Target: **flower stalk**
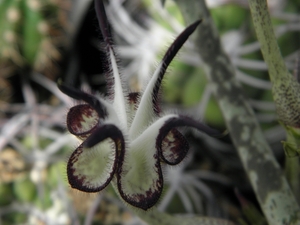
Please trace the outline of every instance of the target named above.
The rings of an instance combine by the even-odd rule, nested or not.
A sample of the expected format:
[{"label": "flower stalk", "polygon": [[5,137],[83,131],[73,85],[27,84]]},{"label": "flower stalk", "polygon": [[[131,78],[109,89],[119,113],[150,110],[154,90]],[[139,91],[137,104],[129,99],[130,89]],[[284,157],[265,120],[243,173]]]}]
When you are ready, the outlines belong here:
[{"label": "flower stalk", "polygon": [[272,92],[279,120],[287,133],[287,140],[283,142],[286,158],[286,175],[292,189],[297,197],[299,198],[300,178],[299,180],[300,170],[299,160],[300,152],[300,135],[299,137],[300,129],[300,119],[299,115],[300,111],[300,85],[297,79],[297,71],[294,77],[291,75],[286,66],[277,43],[267,5],[267,1],[255,0],[250,0],[249,3],[250,8],[254,25],[258,40],[261,46],[261,50],[264,59],[268,66],[269,76],[272,83]]},{"label": "flower stalk", "polygon": [[298,127],[300,126],[300,119],[299,115],[300,109],[300,85],[295,78],[295,77],[290,74],[285,64],[279,49],[273,29],[272,24],[268,10],[267,3],[265,0],[250,0],[249,3],[254,25],[256,32],[258,40],[261,46],[261,51],[263,55],[264,59],[268,66],[269,75],[272,83],[272,91],[274,100],[276,107],[277,112],[279,119],[285,126]]},{"label": "flower stalk", "polygon": [[285,163],[285,173],[291,187],[295,195],[298,200],[300,199],[300,178],[299,180],[300,170],[299,158],[300,152],[300,129],[283,125],[283,126],[286,130],[287,134],[287,138],[286,141],[283,141],[283,146],[285,153],[286,158]]}]

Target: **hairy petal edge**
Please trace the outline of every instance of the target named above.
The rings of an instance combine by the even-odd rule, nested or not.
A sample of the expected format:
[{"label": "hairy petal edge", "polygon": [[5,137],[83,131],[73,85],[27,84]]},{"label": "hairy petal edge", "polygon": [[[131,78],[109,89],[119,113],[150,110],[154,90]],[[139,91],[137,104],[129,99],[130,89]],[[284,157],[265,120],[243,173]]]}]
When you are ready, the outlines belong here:
[{"label": "hairy petal edge", "polygon": [[[115,125],[109,124],[105,124],[96,128],[96,130],[75,150],[69,159],[67,166],[67,173],[69,182],[72,187],[85,192],[95,192],[100,191],[106,187],[112,179],[118,164],[118,155],[121,155],[125,150],[125,142],[122,133]],[[112,145],[114,141],[115,145]]]}]

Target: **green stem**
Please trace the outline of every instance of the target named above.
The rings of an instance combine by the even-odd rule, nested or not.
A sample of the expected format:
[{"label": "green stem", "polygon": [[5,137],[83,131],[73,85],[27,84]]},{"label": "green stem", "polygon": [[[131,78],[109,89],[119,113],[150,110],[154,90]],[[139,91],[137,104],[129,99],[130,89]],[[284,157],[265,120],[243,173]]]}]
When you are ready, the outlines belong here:
[{"label": "green stem", "polygon": [[285,172],[290,185],[298,200],[300,198],[300,194],[299,189],[300,188],[299,177],[300,168],[299,161],[299,155],[292,157],[286,157],[285,164],[286,165]]},{"label": "green stem", "polygon": [[278,79],[289,79],[290,76],[282,57],[277,42],[273,29],[271,19],[269,14],[266,0],[249,0],[249,4],[254,25],[258,40],[261,46],[261,51],[263,55],[265,62],[267,63],[271,81],[273,82]]},{"label": "green stem", "polygon": [[296,79],[291,75],[286,67],[278,46],[275,35],[273,29],[271,19],[269,14],[266,0],[249,0],[249,3],[254,25],[256,32],[258,40],[261,46],[261,51],[263,55],[264,59],[268,66],[269,75],[272,83],[272,88],[273,96],[276,107],[277,112],[279,119],[286,125],[294,127],[300,125],[300,120],[299,116],[300,108],[300,86]]},{"label": "green stem", "polygon": [[234,68],[222,48],[217,31],[204,0],[175,0],[179,7],[185,20],[186,24],[190,24],[202,17],[203,22],[196,31],[196,33],[193,37],[196,48],[204,63],[204,68],[222,112],[228,129],[246,172],[254,190],[263,212],[267,219],[270,225],[289,224],[296,216],[299,211],[299,207],[285,177],[282,175],[282,171],[265,139],[251,107],[243,93],[242,87],[235,78]]},{"label": "green stem", "polygon": [[268,66],[269,75],[272,83],[272,88],[273,96],[279,118],[282,122],[287,132],[287,141],[284,146],[286,153],[286,174],[292,189],[297,197],[299,197],[299,152],[298,154],[300,136],[299,133],[299,128],[300,96],[300,85],[293,76],[289,73],[282,56],[274,33],[270,16],[266,0],[249,0],[250,8],[256,33],[261,46],[261,51],[263,55],[264,59]]},{"label": "green stem", "polygon": [[298,200],[300,200],[300,166],[299,162],[300,148],[300,129],[295,128],[283,125],[287,132],[287,140],[283,142],[283,145],[285,153],[286,158],[285,161],[285,173],[290,185]]}]

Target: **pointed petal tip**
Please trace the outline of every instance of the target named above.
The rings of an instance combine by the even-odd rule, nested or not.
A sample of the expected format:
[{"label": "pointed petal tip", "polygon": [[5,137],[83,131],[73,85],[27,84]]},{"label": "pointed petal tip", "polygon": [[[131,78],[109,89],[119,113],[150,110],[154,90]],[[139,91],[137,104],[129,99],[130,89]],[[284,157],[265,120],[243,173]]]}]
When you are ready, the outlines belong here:
[{"label": "pointed petal tip", "polygon": [[181,32],[168,49],[165,54],[161,62],[161,66],[157,69],[158,75],[153,77],[152,79],[156,79],[155,83],[152,87],[152,105],[154,113],[158,115],[160,110],[159,111],[159,106],[158,102],[159,98],[159,93],[160,87],[166,71],[169,65],[176,55],[192,33],[193,33],[201,22],[202,20],[200,19],[190,25]]},{"label": "pointed petal tip", "polygon": [[67,85],[60,79],[59,79],[57,83],[57,85],[60,91],[72,98],[76,99],[77,100],[83,100],[82,97],[86,93],[80,90],[78,90],[72,87]]},{"label": "pointed petal tip", "polygon": [[107,115],[107,110],[105,105],[101,101],[103,100],[100,100],[96,97],[91,94],[85,92],[81,90],[76,89],[70,86],[65,85],[60,79],[58,82],[58,87],[62,92],[70,97],[75,99],[84,101],[90,105],[98,114],[100,118],[105,118]]},{"label": "pointed petal tip", "polygon": [[204,20],[200,19],[196,21],[189,26],[195,27],[196,30],[197,26],[199,26],[202,22]]},{"label": "pointed petal tip", "polygon": [[214,136],[212,137],[218,138],[222,138],[230,134],[229,133],[229,132],[227,128],[226,130],[219,134],[220,135]]},{"label": "pointed petal tip", "polygon": [[106,12],[104,5],[103,0],[95,0],[95,9],[99,25],[101,32],[103,36],[105,42],[108,46],[112,47],[112,36],[110,32],[109,24]]},{"label": "pointed petal tip", "polygon": [[200,19],[196,21],[188,26],[183,32],[183,33],[185,32],[189,34],[187,35],[191,35],[202,22],[202,19]]},{"label": "pointed petal tip", "polygon": [[57,86],[60,91],[69,96],[68,91],[69,93],[68,89],[68,86],[64,84],[63,80],[60,78],[57,80]]}]

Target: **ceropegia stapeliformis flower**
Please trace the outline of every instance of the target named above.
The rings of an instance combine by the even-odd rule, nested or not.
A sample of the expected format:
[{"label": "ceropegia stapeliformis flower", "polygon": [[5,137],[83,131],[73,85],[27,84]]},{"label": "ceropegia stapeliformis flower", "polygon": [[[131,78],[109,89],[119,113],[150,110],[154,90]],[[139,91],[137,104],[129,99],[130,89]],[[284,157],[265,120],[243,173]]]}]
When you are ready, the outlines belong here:
[{"label": "ceropegia stapeliformis flower", "polygon": [[191,118],[175,114],[162,114],[159,108],[158,95],[161,83],[168,66],[184,43],[199,25],[200,21],[193,23],[182,32],[168,49],[142,94],[127,92],[119,73],[111,36],[108,27],[108,22],[102,0],[95,0],[95,6],[96,12],[106,48],[107,57],[109,58],[111,71],[108,75],[112,84],[110,96],[106,99],[99,96],[95,96],[59,83],[60,90],[71,97],[84,102],[71,108],[67,116],[67,126],[70,132],[83,140],[82,144],[71,154],[67,166],[67,173],[69,182],[72,187],[85,192],[96,192],[102,190],[112,181],[113,186],[118,190],[121,197],[128,203],[136,207],[146,210],[153,206],[158,200],[162,192],[163,184],[162,166],[166,164],[175,165],[181,162],[186,155],[189,148],[188,142],[176,127],[186,126],[194,128],[211,136],[216,136],[220,133]]}]

